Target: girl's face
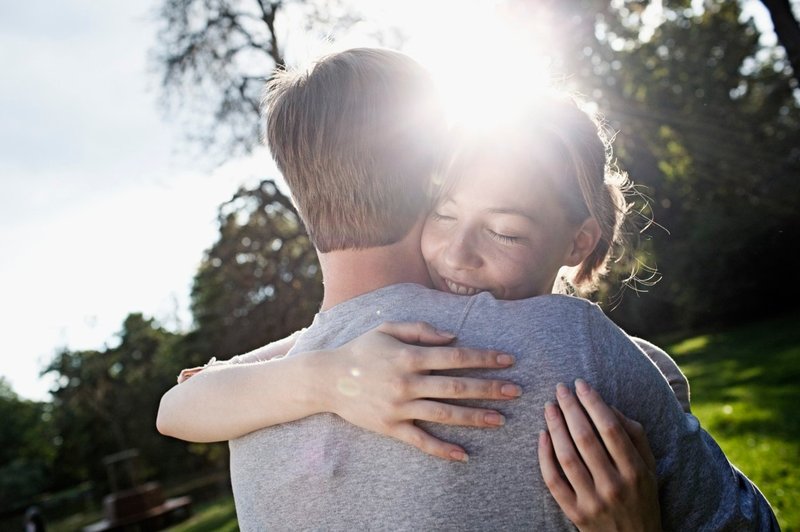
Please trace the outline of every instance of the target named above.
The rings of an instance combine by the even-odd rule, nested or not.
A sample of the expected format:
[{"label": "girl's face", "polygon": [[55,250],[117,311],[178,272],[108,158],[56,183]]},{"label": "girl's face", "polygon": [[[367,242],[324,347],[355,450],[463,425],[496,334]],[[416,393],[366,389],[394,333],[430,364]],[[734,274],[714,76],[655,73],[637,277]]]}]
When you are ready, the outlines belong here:
[{"label": "girl's face", "polygon": [[576,255],[574,241],[581,228],[569,222],[567,216],[550,184],[525,172],[490,161],[470,168],[450,193],[442,198],[429,215],[422,234],[421,247],[435,289],[463,295],[472,295],[481,291],[491,292],[497,299],[513,300],[550,293],[559,270],[564,265],[575,266],[584,258]]}]

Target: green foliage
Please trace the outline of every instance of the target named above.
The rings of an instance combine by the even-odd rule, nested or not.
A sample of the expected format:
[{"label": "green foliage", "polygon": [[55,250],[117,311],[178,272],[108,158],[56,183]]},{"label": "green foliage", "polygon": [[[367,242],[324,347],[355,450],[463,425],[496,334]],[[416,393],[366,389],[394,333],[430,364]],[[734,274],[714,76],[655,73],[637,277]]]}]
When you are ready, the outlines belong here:
[{"label": "green foliage", "polygon": [[175,453],[175,449],[156,433],[154,420],[160,397],[165,389],[174,381],[174,373],[166,374],[164,360],[179,336],[163,330],[151,319],[146,319],[140,314],[131,314],[126,319],[119,335],[120,345],[98,351],[60,351],[45,371],[58,373],[57,387],[53,392],[53,423],[56,434],[58,467],[54,476],[55,487],[64,487],[90,478],[101,487],[106,485],[106,473],[101,463],[104,456],[129,448],[137,448],[141,450],[146,468],[143,476],[149,476],[156,464],[171,464],[166,458]]},{"label": "green foliage", "polygon": [[604,12],[605,38],[585,37],[593,47],[591,70],[574,84],[597,100],[618,134],[615,146],[619,161],[650,198],[654,220],[668,231],[652,227],[647,238],[651,265],[657,265],[663,279],[643,298],[628,297],[612,314],[615,320],[640,334],[750,318],[754,305],[767,306],[773,312],[787,308],[798,294],[797,283],[788,283],[783,291],[765,290],[765,280],[785,263],[784,252],[800,243],[800,213],[796,208],[800,195],[796,182],[800,169],[800,100],[792,92],[793,79],[774,50],[761,48],[753,22],[742,20],[738,2],[709,1],[700,13],[676,1],[666,4],[665,20],[647,42],[635,38],[640,25],[631,20],[635,3],[624,3],[622,8]]},{"label": "green foliage", "polygon": [[9,509],[21,506],[28,502],[39,492],[49,488],[49,477],[54,464],[55,450],[49,419],[50,415],[48,405],[18,398],[4,378],[0,377],[0,418],[3,422],[0,426],[0,508]]},{"label": "green foliage", "polygon": [[282,194],[273,181],[266,180],[253,189],[240,189],[231,200],[222,205],[219,212],[220,238],[207,252],[196,276],[192,293],[192,308],[197,328],[191,341],[204,350],[196,362],[206,362],[212,355],[225,358],[250,350],[285,336],[308,325],[319,307],[322,295],[321,274],[314,249],[289,198]]},{"label": "green foliage", "polygon": [[720,445],[730,460],[758,485],[775,510],[783,530],[800,530],[800,513],[795,502],[800,491],[800,473],[796,467],[800,452],[800,421],[795,414],[800,392],[796,384],[800,378],[800,334],[796,326],[800,315],[793,314],[782,318],[757,323],[733,330],[711,333],[684,339],[667,348],[690,380],[692,411]]}]

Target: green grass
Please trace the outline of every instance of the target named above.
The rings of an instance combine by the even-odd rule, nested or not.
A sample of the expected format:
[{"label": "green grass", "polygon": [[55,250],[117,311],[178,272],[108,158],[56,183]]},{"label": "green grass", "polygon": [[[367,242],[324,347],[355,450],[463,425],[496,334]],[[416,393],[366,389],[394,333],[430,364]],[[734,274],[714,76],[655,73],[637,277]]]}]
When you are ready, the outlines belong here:
[{"label": "green grass", "polygon": [[800,316],[795,315],[741,327],[729,332],[693,336],[665,347],[688,377],[690,383],[692,410],[709,433],[714,437],[731,461],[757,484],[772,505],[784,532],[800,530],[800,508],[797,504],[800,494],[800,418],[797,414],[800,402]]},{"label": "green grass", "polygon": [[232,496],[225,496],[213,501],[199,505],[194,510],[194,515],[189,519],[173,527],[169,528],[169,532],[231,532],[239,530],[235,512],[234,502]]}]

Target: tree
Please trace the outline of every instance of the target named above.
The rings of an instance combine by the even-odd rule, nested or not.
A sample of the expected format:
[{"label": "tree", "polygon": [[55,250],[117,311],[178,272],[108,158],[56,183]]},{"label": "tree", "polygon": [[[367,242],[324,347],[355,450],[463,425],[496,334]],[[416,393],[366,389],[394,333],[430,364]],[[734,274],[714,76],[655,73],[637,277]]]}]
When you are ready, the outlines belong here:
[{"label": "tree", "polygon": [[281,31],[281,18],[290,15],[301,22],[306,33],[318,32],[320,36],[334,34],[359,20],[345,1],[300,0],[163,0],[158,15],[162,23],[154,53],[154,64],[160,73],[165,106],[169,109],[184,108],[192,120],[187,126],[190,139],[199,142],[204,149],[215,148],[225,155],[239,155],[250,152],[259,142],[259,107],[265,83],[275,70],[285,66],[287,54],[283,44],[291,32]]},{"label": "tree", "polygon": [[183,444],[179,448],[158,434],[155,429],[156,412],[161,395],[175,380],[176,373],[167,361],[179,336],[161,329],[152,319],[146,319],[140,314],[131,314],[126,318],[119,336],[119,346],[99,350],[79,351],[61,350],[43,373],[55,372],[58,376],[57,387],[53,391],[53,424],[56,434],[58,467],[53,481],[59,488],[89,479],[101,486],[106,486],[106,472],[101,461],[104,456],[130,448],[136,448],[141,451],[144,463],[150,467],[145,474],[155,473],[156,468],[168,469],[179,464],[164,458],[181,456]]},{"label": "tree", "polygon": [[220,236],[216,243],[207,251],[194,282],[192,293],[192,308],[196,327],[191,340],[198,350],[196,362],[204,362],[212,355],[224,358],[250,350],[287,335],[308,325],[319,307],[322,294],[321,276],[315,251],[291,202],[270,179],[251,189],[242,188],[219,209]]},{"label": "tree", "polygon": [[792,68],[794,76],[797,81],[797,87],[800,88],[800,25],[795,17],[789,0],[762,0],[762,2],[769,11],[778,40],[782,45],[786,52],[788,61]]},{"label": "tree", "polygon": [[50,480],[55,458],[55,448],[47,404],[21,399],[11,388],[5,379],[0,376],[0,418],[3,422],[0,426],[0,509],[9,510],[24,506],[30,503],[35,495],[50,488]]},{"label": "tree", "polygon": [[[625,297],[610,316],[638,334],[752,316],[752,310],[769,301],[771,312],[786,308],[792,298],[764,291],[764,276],[781,264],[781,253],[798,241],[800,220],[795,208],[800,158],[797,141],[800,124],[800,109],[792,91],[793,81],[775,49],[761,47],[753,21],[742,21],[738,2],[705,1],[700,8],[686,1],[663,2],[660,22],[646,26],[644,13],[651,3],[635,0],[614,3],[588,1],[576,2],[521,3],[533,30],[540,21],[554,20],[559,26],[552,34],[569,36],[554,54],[553,65],[569,77],[569,84],[596,102],[617,134],[614,147],[619,163],[650,198],[654,220],[668,231],[653,227],[644,243],[663,278],[645,297]],[[617,290],[610,288],[603,293],[608,309],[615,306]],[[559,15],[546,18],[536,11],[555,9]]]},{"label": "tree", "polygon": [[610,113],[623,133],[617,138],[624,164],[638,182],[645,184],[655,200],[653,206],[656,220],[671,231],[670,238],[654,238],[654,249],[665,280],[652,290],[649,316],[673,315],[675,325],[682,326],[751,317],[753,310],[769,300],[771,311],[786,309],[786,293],[774,298],[764,290],[764,276],[781,263],[782,250],[796,242],[800,220],[794,206],[798,198],[795,181],[800,169],[796,140],[800,126],[800,110],[786,70],[774,64],[774,56],[762,54],[753,22],[741,22],[741,10],[736,2],[707,3],[704,13],[676,9],[655,31],[653,38],[617,55],[616,94],[608,91]]}]

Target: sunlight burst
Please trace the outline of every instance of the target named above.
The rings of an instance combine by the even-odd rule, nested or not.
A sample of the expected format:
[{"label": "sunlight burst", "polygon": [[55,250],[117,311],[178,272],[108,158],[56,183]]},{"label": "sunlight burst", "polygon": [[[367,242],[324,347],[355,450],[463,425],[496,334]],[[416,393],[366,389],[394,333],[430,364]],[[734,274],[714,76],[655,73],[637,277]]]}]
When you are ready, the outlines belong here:
[{"label": "sunlight burst", "polygon": [[[436,80],[448,110],[450,121],[464,125],[482,127],[505,116],[512,116],[522,102],[535,103],[538,95],[551,87],[550,56],[548,52],[556,43],[545,22],[534,24],[529,17],[519,17],[517,13],[494,2],[486,2],[473,4],[442,2],[428,5],[428,16],[410,21],[408,51],[429,68]],[[438,21],[434,28],[430,26],[430,20]]]}]

